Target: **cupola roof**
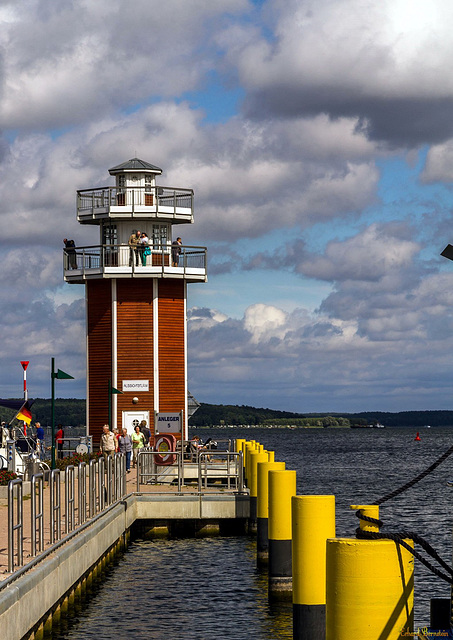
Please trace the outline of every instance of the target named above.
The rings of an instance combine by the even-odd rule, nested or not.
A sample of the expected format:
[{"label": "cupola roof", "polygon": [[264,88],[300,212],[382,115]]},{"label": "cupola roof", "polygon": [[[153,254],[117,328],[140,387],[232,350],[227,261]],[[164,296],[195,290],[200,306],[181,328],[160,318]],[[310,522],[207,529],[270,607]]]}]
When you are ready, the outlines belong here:
[{"label": "cupola roof", "polygon": [[138,158],[133,158],[108,170],[111,175],[119,173],[133,171],[144,171],[151,172],[157,174],[162,174],[162,169],[156,166],[142,160]]}]

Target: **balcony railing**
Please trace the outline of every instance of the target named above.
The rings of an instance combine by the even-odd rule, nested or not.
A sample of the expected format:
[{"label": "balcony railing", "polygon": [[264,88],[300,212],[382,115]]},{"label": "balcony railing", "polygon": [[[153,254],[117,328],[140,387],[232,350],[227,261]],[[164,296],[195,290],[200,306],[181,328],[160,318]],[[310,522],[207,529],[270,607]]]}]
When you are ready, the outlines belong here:
[{"label": "balcony railing", "polygon": [[63,252],[65,279],[69,281],[79,281],[92,277],[115,277],[115,275],[140,275],[185,277],[189,279],[206,280],[207,252],[206,247],[184,246],[179,247],[180,252],[178,256],[172,253],[172,245],[149,245],[147,254],[145,245],[137,248],[131,247],[127,244],[110,244],[64,249]]},{"label": "balcony railing", "polygon": [[133,213],[150,214],[165,216],[174,216],[191,217],[193,209],[193,190],[158,186],[152,187],[148,186],[128,187],[123,188],[111,187],[106,187],[94,189],[81,190],[77,191],[77,210],[78,218],[82,220],[87,218],[100,217],[110,213],[118,215]]}]

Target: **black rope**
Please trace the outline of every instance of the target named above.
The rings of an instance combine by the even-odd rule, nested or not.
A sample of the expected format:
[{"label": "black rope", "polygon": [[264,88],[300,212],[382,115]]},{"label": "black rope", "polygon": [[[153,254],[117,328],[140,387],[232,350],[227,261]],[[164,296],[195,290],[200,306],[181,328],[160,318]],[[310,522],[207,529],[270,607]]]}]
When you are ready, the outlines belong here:
[{"label": "black rope", "polygon": [[[389,539],[402,546],[411,553],[425,566],[436,575],[453,586],[453,569],[442,559],[434,548],[423,538],[416,533],[404,530],[395,533],[385,532],[386,533],[364,531],[360,527],[356,529],[356,538],[361,539],[377,540],[380,539]],[[426,469],[417,476],[399,488],[385,495],[373,503],[378,506],[402,493],[413,486],[433,471],[453,453],[453,445],[448,450]],[[436,561],[449,575],[447,575],[441,571],[408,544],[403,539],[412,539],[414,543],[420,545],[424,551]],[[379,529],[385,525],[381,520],[364,515],[359,509],[355,514],[359,519],[370,523],[376,525]]]},{"label": "black rope", "polygon": [[413,486],[433,471],[444,461],[453,453],[453,445],[439,458],[435,462],[413,479],[401,487],[386,495],[381,498],[372,504],[380,505],[402,493],[406,490]]},{"label": "black rope", "polygon": [[[387,532],[383,533],[377,532],[364,531],[360,527],[356,529],[356,538],[361,539],[377,540],[380,539],[389,539],[402,546],[411,553],[425,566],[436,575],[453,586],[453,569],[442,559],[434,548],[423,538],[414,532],[403,530],[395,533]],[[413,548],[405,542],[405,539],[412,539],[414,543],[419,544],[429,556],[431,556],[449,575],[443,573]],[[382,521],[365,515],[358,510],[355,515],[361,520],[367,521],[380,527],[383,525]]]}]

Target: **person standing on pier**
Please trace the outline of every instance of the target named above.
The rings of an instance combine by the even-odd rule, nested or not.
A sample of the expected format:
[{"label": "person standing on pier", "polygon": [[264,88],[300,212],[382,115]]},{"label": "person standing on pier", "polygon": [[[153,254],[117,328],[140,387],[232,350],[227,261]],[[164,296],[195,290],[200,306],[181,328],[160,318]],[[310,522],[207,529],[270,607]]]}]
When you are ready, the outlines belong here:
[{"label": "person standing on pier", "polygon": [[105,424],[103,427],[103,432],[101,437],[100,446],[100,450],[104,457],[106,463],[108,456],[113,456],[118,449],[118,443],[116,438],[114,434],[110,429],[109,425]]},{"label": "person standing on pier", "polygon": [[126,428],[122,428],[122,434],[118,437],[119,453],[125,453],[126,459],[126,469],[127,473],[130,473],[131,460],[132,448],[132,439],[128,434]]},{"label": "person standing on pier", "polygon": [[147,426],[147,421],[143,419],[140,423],[140,430],[143,435],[144,443],[145,447],[151,445],[151,432],[149,428]]},{"label": "person standing on pier", "polygon": [[40,460],[44,460],[45,454],[45,437],[44,430],[40,423],[36,421],[35,425],[36,429],[36,438],[38,447],[38,451],[37,452],[39,456]]},{"label": "person standing on pier", "polygon": [[135,468],[137,461],[137,456],[140,449],[144,447],[144,437],[139,425],[135,425],[134,431],[132,435],[133,453],[133,467]]},{"label": "person standing on pier", "polygon": [[58,430],[55,436],[55,440],[57,447],[57,456],[59,459],[63,458],[63,450],[64,436],[64,432],[61,424],[58,424]]}]

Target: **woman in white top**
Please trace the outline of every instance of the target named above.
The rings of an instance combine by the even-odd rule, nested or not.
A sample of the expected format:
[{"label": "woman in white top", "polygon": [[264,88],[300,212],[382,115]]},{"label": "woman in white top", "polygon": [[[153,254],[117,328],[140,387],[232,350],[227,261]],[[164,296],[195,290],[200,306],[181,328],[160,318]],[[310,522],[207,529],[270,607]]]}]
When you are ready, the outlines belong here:
[{"label": "woman in white top", "polygon": [[147,256],[151,254],[149,247],[149,239],[148,235],[144,232],[141,233],[140,242],[140,247],[142,266],[146,266],[146,262]]}]

